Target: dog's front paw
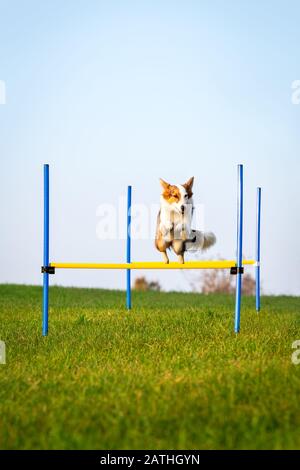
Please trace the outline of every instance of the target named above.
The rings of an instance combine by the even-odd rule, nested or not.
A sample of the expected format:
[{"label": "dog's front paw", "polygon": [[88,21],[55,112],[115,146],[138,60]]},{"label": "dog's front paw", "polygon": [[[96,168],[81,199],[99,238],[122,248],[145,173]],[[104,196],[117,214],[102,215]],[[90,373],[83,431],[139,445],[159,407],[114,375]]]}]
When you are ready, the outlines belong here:
[{"label": "dog's front paw", "polygon": [[168,224],[164,224],[160,226],[160,230],[163,236],[166,236],[171,234],[169,233],[173,230],[173,226],[174,227],[172,223],[166,223]]},{"label": "dog's front paw", "polygon": [[181,235],[183,235],[181,237],[182,241],[186,241],[188,238],[186,230],[183,230]]}]

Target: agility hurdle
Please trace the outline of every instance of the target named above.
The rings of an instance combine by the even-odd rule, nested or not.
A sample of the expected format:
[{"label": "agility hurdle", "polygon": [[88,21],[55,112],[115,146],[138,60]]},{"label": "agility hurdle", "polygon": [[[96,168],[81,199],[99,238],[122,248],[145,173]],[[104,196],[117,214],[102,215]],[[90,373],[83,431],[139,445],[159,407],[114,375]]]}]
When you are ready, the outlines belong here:
[{"label": "agility hurdle", "polygon": [[42,332],[43,336],[48,336],[49,298],[49,275],[54,274],[56,269],[113,269],[126,270],[126,306],[129,311],[132,305],[131,298],[131,270],[147,269],[160,269],[164,270],[185,269],[230,269],[230,273],[236,276],[236,285],[234,327],[235,333],[239,333],[240,329],[241,300],[242,294],[242,277],[245,266],[255,266],[255,283],[256,311],[260,312],[260,262],[261,218],[261,188],[257,187],[256,206],[256,237],[255,260],[242,260],[243,240],[243,165],[238,165],[237,219],[237,239],[236,260],[217,260],[189,261],[182,264],[175,262],[171,262],[168,264],[161,262],[131,262],[131,216],[132,194],[132,187],[128,185],[127,196],[127,225],[126,248],[126,262],[122,263],[79,263],[57,262],[49,262],[49,164],[44,164],[44,232],[43,255],[43,265],[41,269],[43,276],[43,297],[42,320]]}]

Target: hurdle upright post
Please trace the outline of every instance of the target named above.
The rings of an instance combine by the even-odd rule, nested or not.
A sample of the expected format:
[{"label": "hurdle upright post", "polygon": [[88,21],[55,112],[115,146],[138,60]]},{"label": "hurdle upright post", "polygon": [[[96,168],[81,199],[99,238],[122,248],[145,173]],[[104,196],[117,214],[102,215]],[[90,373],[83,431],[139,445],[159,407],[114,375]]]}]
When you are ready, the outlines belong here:
[{"label": "hurdle upright post", "polygon": [[49,288],[49,274],[46,269],[49,265],[49,165],[45,163],[44,168],[44,230],[43,253],[43,304],[42,327],[42,332],[43,336],[47,336],[48,332],[48,328]]},{"label": "hurdle upright post", "polygon": [[260,254],[260,241],[261,235],[260,237],[261,225],[261,188],[259,187],[257,188],[256,211],[256,255],[255,259],[256,263],[255,265],[256,291],[256,311],[259,312],[260,310]]},{"label": "hurdle upright post", "polygon": [[243,165],[239,164],[238,167],[238,183],[237,206],[237,247],[236,262],[237,270],[236,277],[236,290],[235,313],[235,333],[239,333],[240,329],[240,318],[241,306],[242,284],[242,275],[243,269],[242,260],[243,238]]},{"label": "hurdle upright post", "polygon": [[[127,263],[131,263],[131,205],[132,191],[132,187],[128,185],[127,196],[127,240],[126,261]],[[127,268],[126,277],[126,306],[128,310],[131,309],[131,270]]]}]

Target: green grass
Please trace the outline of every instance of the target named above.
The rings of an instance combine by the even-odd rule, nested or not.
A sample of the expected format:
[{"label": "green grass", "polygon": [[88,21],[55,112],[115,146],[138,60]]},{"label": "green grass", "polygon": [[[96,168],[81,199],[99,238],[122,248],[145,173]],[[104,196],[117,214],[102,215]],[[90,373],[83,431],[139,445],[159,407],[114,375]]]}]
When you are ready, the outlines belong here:
[{"label": "green grass", "polygon": [[243,298],[240,336],[233,335],[233,320],[234,300],[231,296],[149,292],[133,294],[133,311],[127,312],[124,307],[125,292],[54,287],[50,289],[49,337],[41,337],[41,287],[0,285],[0,339],[6,342],[7,364],[0,366],[0,449],[7,449],[157,449],[212,449],[270,449],[300,448],[300,367],[291,363],[292,342],[300,338],[300,299],[295,297],[262,297],[262,314],[255,314],[253,298]]}]

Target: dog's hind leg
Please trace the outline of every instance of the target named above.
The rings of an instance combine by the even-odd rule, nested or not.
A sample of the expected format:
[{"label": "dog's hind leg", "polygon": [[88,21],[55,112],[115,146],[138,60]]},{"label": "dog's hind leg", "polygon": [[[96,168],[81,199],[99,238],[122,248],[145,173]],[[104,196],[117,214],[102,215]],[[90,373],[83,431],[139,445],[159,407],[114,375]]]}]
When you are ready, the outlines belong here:
[{"label": "dog's hind leg", "polygon": [[179,263],[182,264],[184,263],[184,258],[185,244],[183,240],[176,239],[178,240],[173,240],[172,245],[172,247],[175,253],[177,254]]},{"label": "dog's hind leg", "polygon": [[155,239],[155,245],[159,252],[160,251],[162,254],[164,263],[167,264],[169,263],[169,259],[166,251],[170,246],[171,244],[172,243],[165,240],[161,237]]}]

